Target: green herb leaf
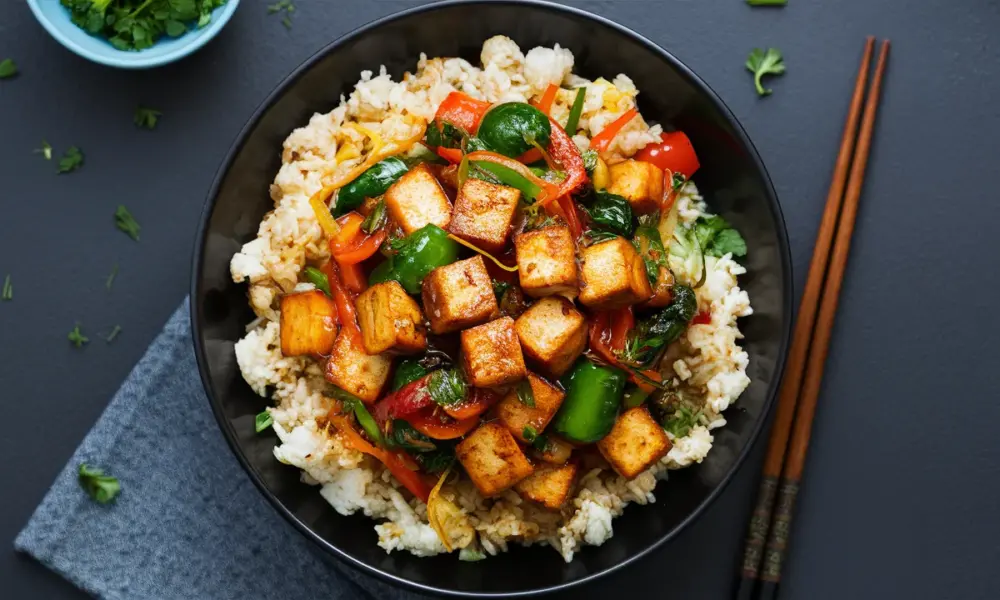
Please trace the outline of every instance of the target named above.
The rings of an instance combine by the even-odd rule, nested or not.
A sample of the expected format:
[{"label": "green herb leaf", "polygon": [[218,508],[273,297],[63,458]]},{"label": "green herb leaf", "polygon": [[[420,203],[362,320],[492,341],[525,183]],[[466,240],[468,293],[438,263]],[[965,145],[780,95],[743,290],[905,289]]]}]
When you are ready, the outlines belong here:
[{"label": "green herb leaf", "polygon": [[661,350],[681,336],[697,311],[697,303],[693,290],[688,286],[677,284],[672,287],[673,298],[668,306],[648,317],[637,322],[626,341],[625,349],[619,354],[624,367],[632,366],[646,369],[653,364]]},{"label": "green herb leaf", "polygon": [[273,425],[273,417],[269,411],[266,410],[259,413],[255,416],[255,432],[260,433]]},{"label": "green herb leaf", "polygon": [[581,153],[585,168],[589,176],[592,176],[593,172],[597,165],[598,157],[598,153],[592,149],[587,149]]},{"label": "green herb leaf", "polygon": [[730,253],[735,257],[744,257],[747,253],[746,244],[741,235],[722,217],[718,215],[700,216],[695,222],[693,228],[694,236],[706,255],[717,257]]},{"label": "green herb leaf", "polygon": [[81,150],[74,146],[69,148],[59,161],[59,166],[58,173],[69,173],[79,168],[84,163],[84,156]]},{"label": "green herb leaf", "polygon": [[119,325],[115,325],[109,335],[105,338],[107,343],[112,343],[116,338],[122,330]]},{"label": "green herb leaf", "polygon": [[115,218],[116,226],[134,240],[139,242],[139,232],[141,227],[128,210],[123,205],[119,205],[115,213]]},{"label": "green herb leaf", "polygon": [[419,360],[413,359],[405,359],[396,368],[393,380],[392,391],[395,391],[425,376],[429,371],[423,366]]},{"label": "green herb leaf", "polygon": [[523,379],[518,385],[516,389],[518,400],[524,405],[530,408],[535,408],[535,401],[532,388],[528,379]]},{"label": "green herb leaf", "polygon": [[788,0],[746,0],[746,3],[751,6],[783,6],[787,5]]},{"label": "green herb leaf", "polygon": [[764,88],[761,82],[762,77],[772,75],[781,75],[786,71],[781,52],[777,49],[773,48],[769,48],[766,52],[756,47],[750,54],[746,63],[747,69],[754,74],[754,82],[758,95],[763,96],[771,94],[773,90]]},{"label": "green herb leaf", "polygon": [[459,556],[459,560],[465,562],[474,562],[484,560],[488,557],[484,552],[470,547],[465,547],[460,550]]},{"label": "green herb leaf", "polygon": [[387,446],[393,448],[398,448],[414,454],[437,451],[437,446],[434,441],[414,428],[407,421],[400,419],[396,419],[392,421],[392,425],[384,438]]},{"label": "green herb leaf", "polygon": [[435,403],[441,406],[452,406],[459,403],[465,398],[467,386],[460,373],[457,369],[439,369],[431,374],[428,380],[428,392]]},{"label": "green herb leaf", "polygon": [[424,471],[430,473],[441,473],[453,465],[456,459],[453,447],[445,447],[433,452],[418,453],[413,456],[421,466]]},{"label": "green herb leaf", "polygon": [[322,291],[328,296],[332,297],[328,276],[315,267],[306,267],[305,271],[305,275],[308,280],[316,286],[316,288]]},{"label": "green herb leaf", "polygon": [[149,108],[140,107],[136,108],[133,119],[136,126],[151,130],[157,126],[158,120],[162,114],[160,111]]},{"label": "green herb leaf", "polygon": [[43,138],[42,144],[40,148],[34,150],[35,153],[41,153],[46,160],[51,160],[52,156],[52,147]]},{"label": "green herb leaf", "polygon": [[276,2],[267,6],[267,10],[268,14],[274,14],[286,9],[292,5],[292,0],[280,0]]},{"label": "green herb leaf", "polygon": [[83,488],[93,500],[101,504],[107,504],[114,500],[119,494],[121,490],[120,484],[117,478],[104,474],[103,470],[90,466],[85,463],[80,463],[78,471],[78,479],[80,484]]},{"label": "green herb leaf", "polygon": [[522,438],[530,444],[535,442],[538,436],[538,431],[533,427],[529,425],[523,427],[522,433]]},{"label": "green herb leaf", "polygon": [[287,29],[291,29],[292,27],[292,23],[289,17],[285,16],[286,17],[282,18],[281,22],[286,28]]},{"label": "green herb leaf", "polygon": [[7,58],[0,62],[0,79],[4,79],[12,77],[18,73],[17,67],[14,61],[9,58]]},{"label": "green herb leaf", "polygon": [[0,292],[0,300],[5,301],[9,301],[13,299],[13,287],[11,281],[11,275],[7,274],[5,278],[3,286]]},{"label": "green herb leaf", "polygon": [[90,342],[89,338],[83,335],[80,329],[79,323],[74,328],[68,335],[69,341],[77,348],[81,348],[85,344]]},{"label": "green herb leaf", "polygon": [[675,191],[680,191],[684,186],[687,182],[687,178],[682,173],[676,172],[672,172],[672,189]]}]

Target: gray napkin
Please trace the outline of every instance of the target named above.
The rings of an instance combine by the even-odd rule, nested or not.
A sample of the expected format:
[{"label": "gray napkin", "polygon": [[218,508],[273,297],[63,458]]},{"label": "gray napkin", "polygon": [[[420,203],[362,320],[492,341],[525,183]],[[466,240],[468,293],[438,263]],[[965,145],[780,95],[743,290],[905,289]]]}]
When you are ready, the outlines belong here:
[{"label": "gray napkin", "polygon": [[[16,548],[31,555],[85,591],[99,598],[140,600],[207,599],[215,600],[278,599],[363,600],[369,598],[411,600],[421,597],[394,588],[345,567],[336,566],[277,514],[251,483],[225,443],[210,410],[198,374],[191,341],[188,301],[182,302],[56,480],[15,543]],[[102,467],[121,481],[122,493],[112,505],[98,505],[83,492],[76,478],[80,462]]]}]

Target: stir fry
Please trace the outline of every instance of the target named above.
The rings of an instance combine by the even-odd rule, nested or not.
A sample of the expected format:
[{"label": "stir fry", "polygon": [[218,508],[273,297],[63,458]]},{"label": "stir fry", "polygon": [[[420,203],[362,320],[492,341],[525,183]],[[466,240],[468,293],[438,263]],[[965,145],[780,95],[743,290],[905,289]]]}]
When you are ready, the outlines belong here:
[{"label": "stir fry", "polygon": [[693,147],[684,132],[670,132],[629,160],[608,151],[614,139],[638,113],[631,109],[596,134],[584,151],[574,141],[586,91],[578,89],[565,128],[547,114],[559,88],[553,85],[535,104],[510,102],[493,105],[453,91],[417,137],[384,141],[374,132],[355,125],[371,147],[357,168],[331,182],[310,200],[329,247],[330,260],[306,267],[300,278],[315,289],[286,294],[280,300],[281,351],[286,356],[317,356],[338,400],[327,421],[346,445],[379,460],[410,493],[431,505],[428,516],[447,547],[463,545],[445,523],[456,510],[438,491],[449,475],[467,476],[483,496],[492,497],[510,489],[548,509],[559,509],[570,495],[583,456],[598,454],[625,479],[635,477],[671,450],[667,421],[677,414],[670,382],[661,375],[661,362],[669,348],[700,315],[693,290],[706,280],[682,281],[670,269],[667,252],[681,252],[694,261],[733,242],[724,221],[689,231],[678,226],[676,194],[700,166]]}]

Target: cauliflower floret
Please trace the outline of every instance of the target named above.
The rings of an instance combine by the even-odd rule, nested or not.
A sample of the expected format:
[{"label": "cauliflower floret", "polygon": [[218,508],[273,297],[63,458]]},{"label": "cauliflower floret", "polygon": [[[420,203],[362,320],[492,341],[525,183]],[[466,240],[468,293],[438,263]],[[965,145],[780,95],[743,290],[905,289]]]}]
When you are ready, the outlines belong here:
[{"label": "cauliflower floret", "polygon": [[573,70],[574,58],[572,52],[556,44],[553,48],[536,47],[529,51],[524,60],[524,76],[531,88],[532,94],[542,94],[549,84],[560,84],[569,74]]},{"label": "cauliflower floret", "polygon": [[511,38],[501,35],[497,35],[490,38],[484,42],[480,57],[482,63],[486,69],[492,64],[500,69],[507,70],[516,67],[524,62],[525,58],[518,45]]}]

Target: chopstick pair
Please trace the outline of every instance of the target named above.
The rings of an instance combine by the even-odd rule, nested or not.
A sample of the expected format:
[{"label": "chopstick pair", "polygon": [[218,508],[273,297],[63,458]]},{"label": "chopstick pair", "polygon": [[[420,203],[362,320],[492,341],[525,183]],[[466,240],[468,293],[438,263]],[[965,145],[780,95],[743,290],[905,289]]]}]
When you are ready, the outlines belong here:
[{"label": "chopstick pair", "polygon": [[[740,578],[736,593],[737,600],[770,600],[775,598],[787,549],[794,508],[808,448],[815,410],[863,184],[889,46],[888,39],[882,43],[873,81],[865,103],[865,91],[875,40],[869,36],[866,43],[834,172],[816,242],[794,332],[755,507],[749,525]],[[854,145],[860,122],[860,133]]]}]

